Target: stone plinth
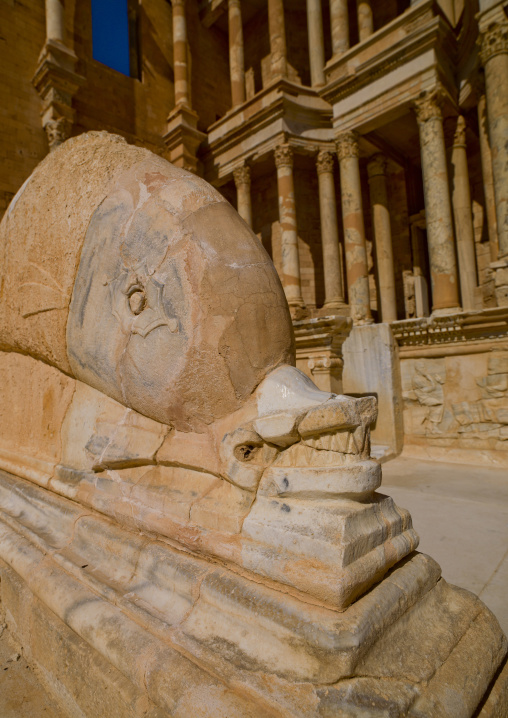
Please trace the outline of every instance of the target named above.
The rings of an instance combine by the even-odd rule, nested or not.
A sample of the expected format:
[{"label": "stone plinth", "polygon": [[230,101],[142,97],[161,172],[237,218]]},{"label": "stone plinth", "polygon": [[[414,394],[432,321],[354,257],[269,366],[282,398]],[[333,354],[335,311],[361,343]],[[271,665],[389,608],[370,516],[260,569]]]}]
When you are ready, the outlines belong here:
[{"label": "stone plinth", "polygon": [[293,322],[296,346],[296,366],[314,381],[321,390],[336,393],[342,393],[342,374],[343,366],[342,347],[352,328],[352,320],[346,316],[325,316],[320,318],[305,319]]}]

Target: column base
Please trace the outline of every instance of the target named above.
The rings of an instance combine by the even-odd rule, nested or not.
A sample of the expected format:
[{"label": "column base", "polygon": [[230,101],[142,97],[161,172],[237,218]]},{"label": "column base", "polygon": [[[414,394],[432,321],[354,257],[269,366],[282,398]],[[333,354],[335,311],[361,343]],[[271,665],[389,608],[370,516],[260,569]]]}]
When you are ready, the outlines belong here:
[{"label": "column base", "polygon": [[459,306],[449,307],[433,309],[431,315],[431,316],[436,317],[449,315],[453,315],[459,313],[463,311],[463,308]]},{"label": "column base", "polygon": [[353,322],[354,326],[359,326],[370,325],[375,323],[373,317],[367,317],[365,318],[359,318],[353,319]]},{"label": "column base", "polygon": [[290,313],[292,320],[297,321],[304,318],[308,317],[309,313],[308,309],[303,301],[293,300],[295,301],[288,301]]},{"label": "column base", "polygon": [[350,316],[350,306],[343,301],[337,300],[332,300],[332,301],[325,303],[321,308],[317,310],[317,316],[329,316],[333,315]]},{"label": "column base", "polygon": [[502,307],[508,306],[508,257],[506,257],[490,264],[490,268],[493,272],[494,276],[494,281],[495,295],[497,303],[497,306]]}]

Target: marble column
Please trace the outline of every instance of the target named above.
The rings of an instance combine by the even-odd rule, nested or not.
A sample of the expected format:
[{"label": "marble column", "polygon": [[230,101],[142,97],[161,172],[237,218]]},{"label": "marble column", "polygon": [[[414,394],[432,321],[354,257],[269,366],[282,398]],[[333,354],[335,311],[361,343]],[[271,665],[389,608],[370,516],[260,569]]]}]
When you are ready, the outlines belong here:
[{"label": "marble column", "polygon": [[290,308],[304,307],[301,291],[301,285],[295,200],[293,174],[293,151],[289,144],[285,143],[278,146],[275,150],[275,162],[277,170],[279,217],[281,232],[281,252],[282,256],[281,269],[281,280]]},{"label": "marble column", "polygon": [[488,118],[488,125],[492,162],[499,248],[499,260],[508,256],[508,21],[492,23],[481,36],[481,48],[480,55],[485,73],[485,83]]},{"label": "marble column", "polygon": [[325,65],[324,42],[322,17],[321,0],[307,0],[307,18],[308,36],[311,82],[312,86],[321,86],[325,84],[324,65]]},{"label": "marble column", "polygon": [[268,0],[268,12],[271,59],[271,68],[273,77],[286,77],[287,73],[287,52],[285,31],[284,10],[283,0]]},{"label": "marble column", "polygon": [[63,0],[46,0],[45,6],[46,18],[46,37],[48,40],[52,40],[64,43],[65,22],[64,7]]},{"label": "marble column", "polygon": [[334,166],[333,153],[321,150],[318,155],[317,162],[321,227],[325,292],[324,308],[332,313],[345,310],[344,291],[342,277],[342,269],[337,218],[336,197],[333,172]]},{"label": "marble column", "polygon": [[452,213],[449,188],[441,106],[441,95],[439,90],[424,92],[415,104],[416,113],[419,129],[426,218],[432,289],[432,312],[437,313],[450,313],[459,309],[458,279],[455,252]]},{"label": "marble column", "polygon": [[332,41],[332,47],[333,55],[340,55],[347,51],[350,47],[349,30],[348,4],[347,0],[330,0],[330,17]]},{"label": "marble column", "polygon": [[250,190],[251,186],[250,169],[246,164],[235,169],[233,173],[235,183],[237,191],[237,211],[244,221],[252,228],[252,211],[251,194]]},{"label": "marble column", "polygon": [[229,41],[230,78],[231,84],[232,106],[242,104],[245,100],[245,82],[244,59],[244,48],[241,6],[240,0],[228,0],[228,19]]},{"label": "marble column", "polygon": [[453,208],[461,293],[461,301],[463,309],[472,311],[475,307],[475,292],[477,285],[476,256],[469,178],[466,149],[466,125],[464,117],[460,115],[454,121],[455,126],[452,138],[452,145],[450,154],[452,202]]},{"label": "marble column", "polygon": [[375,154],[368,164],[369,187],[372,211],[372,219],[376,251],[377,274],[381,308],[381,321],[390,322],[397,320],[397,311],[395,285],[395,278],[392,243],[390,217],[388,205],[388,198],[386,174],[387,162],[385,157],[381,154]]},{"label": "marble column", "polygon": [[372,4],[372,0],[357,0],[358,31],[359,35],[359,41],[361,42],[373,34],[374,30]]},{"label": "marble column", "polygon": [[174,71],[175,105],[190,105],[189,98],[188,65],[187,60],[187,32],[185,10],[185,0],[172,0],[173,38]]},{"label": "marble column", "polygon": [[496,262],[498,255],[498,249],[497,224],[492,165],[492,158],[488,135],[488,123],[485,92],[483,91],[479,95],[477,106],[480,150],[485,204],[485,211],[487,222],[491,260]]},{"label": "marble column", "polygon": [[340,169],[342,212],[344,231],[348,293],[349,304],[353,321],[357,324],[372,323],[370,305],[368,271],[365,235],[363,216],[361,184],[360,179],[358,138],[356,132],[343,132],[337,139],[337,151]]}]

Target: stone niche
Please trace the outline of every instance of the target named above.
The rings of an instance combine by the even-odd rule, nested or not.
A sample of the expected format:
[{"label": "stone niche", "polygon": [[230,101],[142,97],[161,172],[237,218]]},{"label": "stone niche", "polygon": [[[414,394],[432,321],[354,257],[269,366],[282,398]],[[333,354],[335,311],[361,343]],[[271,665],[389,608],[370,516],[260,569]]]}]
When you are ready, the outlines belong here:
[{"label": "stone niche", "polygon": [[65,142],[45,159],[14,198],[0,226],[0,594],[3,618],[65,713],[74,716],[177,717],[344,716],[493,717],[507,713],[507,642],[495,618],[474,595],[446,583],[435,560],[416,551],[418,540],[409,514],[380,492],[381,468],[370,456],[370,427],[378,415],[375,397],[354,397],[319,388],[295,366],[295,345],[289,310],[275,270],[259,241],[231,207],[207,182],[107,133],[91,133]]}]

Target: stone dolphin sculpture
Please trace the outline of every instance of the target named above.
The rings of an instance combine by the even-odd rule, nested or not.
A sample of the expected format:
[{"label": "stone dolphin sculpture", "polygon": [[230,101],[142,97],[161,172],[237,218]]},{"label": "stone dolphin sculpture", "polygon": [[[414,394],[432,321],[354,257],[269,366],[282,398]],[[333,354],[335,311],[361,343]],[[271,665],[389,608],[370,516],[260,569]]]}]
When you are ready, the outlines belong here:
[{"label": "stone dolphin sculpture", "polygon": [[[118,677],[101,690],[104,671],[94,668],[99,658],[125,679],[138,704],[117,692],[115,708],[119,715],[158,715],[192,716],[472,715],[506,653],[506,642],[494,618],[475,597],[446,585],[434,560],[414,552],[418,542],[409,514],[377,491],[381,482],[380,466],[370,458],[369,428],[378,413],[373,397],[355,398],[322,392],[296,367],[292,325],[283,290],[268,254],[226,200],[203,180],[108,133],[89,133],[66,142],[41,163],[13,200],[0,226],[0,469],[0,567],[5,603],[16,629],[46,673],[61,682],[63,669],[37,650],[35,637],[71,629],[82,643],[65,638],[69,664],[80,666],[80,655],[90,655],[89,676],[105,705]],[[10,608],[9,585],[52,612],[51,622],[30,620],[31,630],[23,635],[26,615]],[[457,676],[468,675],[480,640],[486,649],[467,690]],[[97,715],[97,710],[75,695],[80,714]],[[182,685],[190,685],[192,695],[182,698]]]}]

